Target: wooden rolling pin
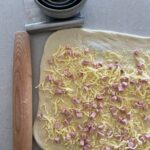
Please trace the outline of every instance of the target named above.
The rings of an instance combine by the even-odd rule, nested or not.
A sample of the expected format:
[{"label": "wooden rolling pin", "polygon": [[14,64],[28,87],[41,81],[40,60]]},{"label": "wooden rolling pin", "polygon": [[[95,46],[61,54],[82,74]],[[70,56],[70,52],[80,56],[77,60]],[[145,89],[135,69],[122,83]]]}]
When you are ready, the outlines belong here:
[{"label": "wooden rolling pin", "polygon": [[15,36],[14,54],[13,69],[13,150],[32,150],[32,80],[31,61],[31,53],[30,48],[29,35],[25,32],[17,32]]}]

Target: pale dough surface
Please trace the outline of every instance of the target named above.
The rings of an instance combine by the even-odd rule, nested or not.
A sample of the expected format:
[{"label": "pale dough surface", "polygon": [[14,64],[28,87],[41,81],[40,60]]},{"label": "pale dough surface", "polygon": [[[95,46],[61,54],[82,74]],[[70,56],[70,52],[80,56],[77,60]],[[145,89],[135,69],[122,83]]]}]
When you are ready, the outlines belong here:
[{"label": "pale dough surface", "polygon": [[[146,37],[137,36],[112,32],[101,31],[97,30],[79,29],[75,28],[77,29],[73,29],[61,30],[56,32],[49,37],[45,45],[44,50],[43,56],[41,61],[40,72],[40,80],[39,82],[43,81],[45,77],[44,71],[48,66],[47,61],[50,56],[57,50],[60,45],[65,46],[63,45],[68,45],[72,47],[87,47],[94,48],[100,50],[105,50],[132,49],[137,49],[150,50],[150,38]],[[41,148],[45,150],[66,150],[64,149],[66,148],[61,145],[57,145],[51,142],[49,142],[49,148],[44,148],[44,141],[47,137],[46,138],[47,135],[43,132],[42,128],[43,122],[38,120],[36,117],[34,124],[33,131],[33,132],[35,139]],[[44,94],[39,89],[39,109],[45,102],[48,107],[48,111],[52,113],[53,116],[53,110],[49,104],[47,103],[48,95]],[[38,113],[42,112],[40,111],[42,110],[38,109]],[[124,57],[128,57],[127,55]]]}]

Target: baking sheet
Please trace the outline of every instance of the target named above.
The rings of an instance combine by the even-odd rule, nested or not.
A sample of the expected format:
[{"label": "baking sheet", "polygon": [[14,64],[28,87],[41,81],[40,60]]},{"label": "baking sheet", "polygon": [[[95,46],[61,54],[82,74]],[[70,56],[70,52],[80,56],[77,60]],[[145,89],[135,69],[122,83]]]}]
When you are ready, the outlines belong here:
[{"label": "baking sheet", "polygon": [[[35,89],[35,86],[38,85],[39,81],[40,71],[40,67],[41,59],[43,52],[44,46],[47,39],[51,33],[52,32],[49,32],[45,33],[35,34],[30,36],[31,38],[31,43],[32,55],[32,59],[33,75],[33,107],[34,105],[33,110],[33,117],[34,119],[37,111],[39,97],[38,99],[38,89]],[[33,150],[40,150],[40,149],[37,145],[33,139]],[[140,40],[138,39],[142,38],[141,42],[142,41],[147,41],[147,39],[143,39],[143,38],[139,36],[137,37],[136,35],[136,40],[135,40],[136,42],[134,43],[137,43],[138,40],[140,44]],[[130,42],[130,40],[131,38],[133,42],[134,40],[134,36],[132,35],[125,35]],[[105,34],[104,35],[110,32],[104,33],[106,32],[101,32]],[[136,45],[132,47],[139,48],[137,47],[136,46]],[[146,45],[149,47],[150,47],[150,45]],[[89,29],[88,32],[91,32]],[[119,35],[115,35],[116,37]],[[123,37],[125,36],[120,35]],[[115,34],[117,33],[112,33]],[[122,38],[125,39],[127,38]],[[148,41],[150,40],[149,38]],[[113,37],[112,35],[111,37]],[[115,41],[114,42],[115,44]]]},{"label": "baking sheet", "polygon": [[[36,115],[38,104],[39,99],[38,96],[38,89],[35,88],[39,81],[40,73],[40,67],[41,59],[43,52],[45,43],[47,39],[52,32],[48,32],[46,33],[42,33],[31,35],[30,34],[31,46],[31,54],[32,64],[33,78],[32,76],[33,80],[33,122],[34,124],[34,120]],[[33,150],[41,150],[35,141],[33,137]]]}]

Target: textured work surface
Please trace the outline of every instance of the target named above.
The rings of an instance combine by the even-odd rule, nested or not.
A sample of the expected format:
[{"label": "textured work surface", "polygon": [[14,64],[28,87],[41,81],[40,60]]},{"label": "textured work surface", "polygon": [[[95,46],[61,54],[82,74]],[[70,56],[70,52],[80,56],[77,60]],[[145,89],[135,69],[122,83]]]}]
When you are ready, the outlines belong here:
[{"label": "textured work surface", "polygon": [[[24,9],[23,0],[11,0],[7,1],[0,1],[1,10],[0,11],[0,42],[0,97],[1,95],[0,104],[0,149],[5,150],[12,150],[12,68],[13,48],[14,32],[18,30],[23,30],[25,21],[25,13]],[[125,32],[137,34],[142,35],[150,36],[149,23],[150,25],[150,0],[107,0],[89,0],[84,9],[83,13],[86,19],[85,22],[85,27],[96,29],[100,29],[113,30],[121,32]],[[33,71],[35,72],[39,66],[44,42],[48,36],[48,34],[40,34],[32,35],[32,42],[34,49],[32,52],[32,56],[34,65]],[[34,84],[35,86],[38,82],[38,78],[35,79]],[[39,77],[38,74],[34,74],[34,77]],[[37,45],[40,40],[41,44]]]},{"label": "textured work surface", "polygon": [[12,75],[13,55],[14,33],[15,31],[24,29],[24,17],[25,17],[23,9],[23,1],[19,0],[12,0],[8,1],[0,1],[0,7],[1,5],[0,14],[0,121],[0,149],[3,150],[12,150]]}]

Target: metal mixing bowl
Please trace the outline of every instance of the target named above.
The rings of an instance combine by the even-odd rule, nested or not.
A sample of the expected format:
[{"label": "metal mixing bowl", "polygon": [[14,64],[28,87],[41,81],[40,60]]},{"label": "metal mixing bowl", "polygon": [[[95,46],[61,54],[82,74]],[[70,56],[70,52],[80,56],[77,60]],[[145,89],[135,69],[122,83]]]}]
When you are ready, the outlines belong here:
[{"label": "metal mixing bowl", "polygon": [[77,0],[77,1],[73,6],[62,9],[57,9],[59,8],[55,9],[50,7],[46,5],[40,0],[35,0],[36,4],[40,7],[43,12],[44,13],[49,16],[54,18],[61,19],[69,18],[74,16],[78,13],[79,13],[82,8],[87,0]]}]

